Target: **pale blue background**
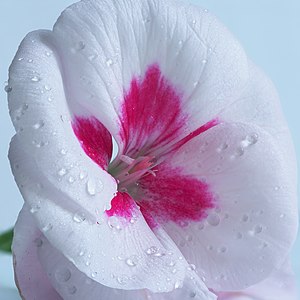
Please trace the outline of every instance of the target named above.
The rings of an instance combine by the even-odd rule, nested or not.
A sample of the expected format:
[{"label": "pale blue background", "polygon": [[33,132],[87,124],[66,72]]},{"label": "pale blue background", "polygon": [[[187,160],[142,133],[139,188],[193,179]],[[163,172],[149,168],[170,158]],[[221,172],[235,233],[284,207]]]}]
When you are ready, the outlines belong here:
[{"label": "pale blue background", "polygon": [[[299,32],[300,24],[300,0],[279,1],[275,0],[194,0],[194,2],[206,7],[220,18],[242,43],[251,59],[262,67],[274,82],[280,94],[284,111],[292,132],[298,156],[300,158],[300,122],[299,118],[300,106],[300,36]],[[29,31],[42,28],[51,28],[61,11],[68,5],[75,1],[68,0],[0,0],[0,83],[4,83],[7,79],[7,69],[21,40]],[[14,223],[22,204],[22,200],[12,177],[7,158],[8,145],[11,137],[14,133],[8,114],[5,91],[0,89],[0,135],[1,139],[0,146],[0,189],[1,193],[0,208],[0,232],[11,227]],[[10,255],[0,255],[0,298],[5,300],[20,299],[14,289],[12,265]],[[293,264],[298,277],[298,286],[300,286],[300,243],[299,238],[293,252]]]}]

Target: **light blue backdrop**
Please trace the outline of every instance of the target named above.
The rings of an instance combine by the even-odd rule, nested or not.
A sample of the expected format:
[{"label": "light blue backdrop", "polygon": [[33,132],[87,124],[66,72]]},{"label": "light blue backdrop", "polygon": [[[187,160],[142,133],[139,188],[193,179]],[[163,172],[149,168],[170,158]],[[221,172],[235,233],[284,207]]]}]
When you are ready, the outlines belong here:
[{"label": "light blue backdrop", "polygon": [[[280,94],[284,111],[293,135],[298,157],[300,157],[300,123],[299,118],[300,104],[300,39],[299,35],[300,21],[299,15],[300,9],[300,0],[288,0],[282,1],[274,0],[195,0],[193,1],[207,8],[219,17],[236,36],[241,42],[251,59],[262,67],[274,82]],[[22,38],[30,31],[42,28],[50,29],[61,11],[68,5],[75,1],[69,0],[61,0],[57,1],[49,0],[0,0],[0,7],[0,83],[4,83],[7,79],[7,71],[10,63]],[[1,168],[0,175],[1,192],[0,199],[0,232],[12,226],[22,205],[22,201],[11,174],[7,158],[8,144],[14,132],[8,114],[5,91],[0,89],[0,135],[1,139],[0,146],[0,164]],[[7,255],[0,255],[0,299],[20,299],[14,291],[13,275],[11,257]],[[298,277],[298,286],[300,286],[300,262],[299,258],[300,248],[299,238],[293,252],[293,264]]]}]

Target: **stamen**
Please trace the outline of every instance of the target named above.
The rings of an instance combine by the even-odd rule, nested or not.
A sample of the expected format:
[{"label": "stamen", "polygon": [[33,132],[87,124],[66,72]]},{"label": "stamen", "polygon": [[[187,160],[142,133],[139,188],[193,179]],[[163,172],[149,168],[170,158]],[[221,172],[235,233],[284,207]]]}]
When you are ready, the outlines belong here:
[{"label": "stamen", "polygon": [[114,171],[114,176],[118,181],[118,187],[119,191],[127,191],[132,184],[136,184],[139,179],[148,175],[156,176],[155,171],[150,169],[157,165],[157,161],[155,157],[151,156],[141,156],[135,159],[132,158],[126,155],[121,155],[120,158],[121,163],[119,164],[118,169]]}]

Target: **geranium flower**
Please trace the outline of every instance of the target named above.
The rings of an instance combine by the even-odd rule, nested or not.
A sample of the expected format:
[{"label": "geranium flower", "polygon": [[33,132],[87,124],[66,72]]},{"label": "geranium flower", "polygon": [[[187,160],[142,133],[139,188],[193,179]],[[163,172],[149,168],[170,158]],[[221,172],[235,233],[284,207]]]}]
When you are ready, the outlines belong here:
[{"label": "geranium flower", "polygon": [[[197,7],[169,0],[130,1],[88,0],[73,5],[64,11],[51,31],[33,31],[23,41],[10,68],[9,79],[9,109],[17,132],[12,140],[9,155],[13,172],[25,202],[16,225],[13,247],[16,282],[24,299],[186,299],[215,299],[218,291],[241,290],[262,280],[284,261],[295,238],[297,226],[295,159],[288,129],[281,112],[277,96],[271,83],[247,58],[242,48],[226,29],[208,12]],[[113,147],[118,154],[112,160]]]},{"label": "geranium flower", "polygon": [[286,300],[297,300],[298,298],[295,277],[292,271],[289,263],[285,263],[280,270],[275,270],[268,278],[257,284],[242,291],[230,292],[223,292],[218,294],[218,299],[221,300],[279,300],[285,299]]}]

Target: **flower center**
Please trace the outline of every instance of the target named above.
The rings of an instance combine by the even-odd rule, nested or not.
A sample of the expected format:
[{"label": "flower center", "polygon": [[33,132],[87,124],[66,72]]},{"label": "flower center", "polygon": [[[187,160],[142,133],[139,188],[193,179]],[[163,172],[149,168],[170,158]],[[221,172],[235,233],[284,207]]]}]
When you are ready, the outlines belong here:
[{"label": "flower center", "polygon": [[140,156],[134,159],[126,155],[120,155],[118,162],[113,164],[109,166],[108,172],[117,180],[118,184],[118,190],[121,192],[127,192],[132,195],[136,193],[139,183],[139,179],[143,178],[149,175],[156,176],[154,167],[158,164],[157,159],[153,156]]}]

